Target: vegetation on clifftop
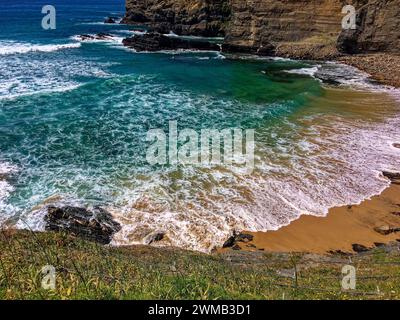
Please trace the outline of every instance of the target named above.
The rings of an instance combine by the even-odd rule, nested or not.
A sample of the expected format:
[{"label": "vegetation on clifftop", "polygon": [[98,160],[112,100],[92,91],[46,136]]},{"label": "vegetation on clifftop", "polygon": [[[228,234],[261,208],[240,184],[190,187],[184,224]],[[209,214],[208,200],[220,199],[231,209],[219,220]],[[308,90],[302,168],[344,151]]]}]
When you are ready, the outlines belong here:
[{"label": "vegetation on clifftop", "polygon": [[[34,233],[27,231],[6,230],[0,233],[0,299],[7,299],[354,299],[372,298],[377,299],[400,299],[400,287],[399,276],[400,256],[397,244],[350,258],[338,255],[327,257],[301,254],[295,255],[258,252],[254,253],[231,251],[210,255],[170,248],[158,248],[142,246],[119,248],[104,246],[82,240],[60,233]],[[342,267],[346,264],[355,265],[357,272],[357,289],[352,291],[341,291]],[[42,274],[41,270],[44,265],[53,265],[56,269],[56,287],[54,291],[41,289]],[[297,281],[294,275],[294,266],[297,270]]]}]

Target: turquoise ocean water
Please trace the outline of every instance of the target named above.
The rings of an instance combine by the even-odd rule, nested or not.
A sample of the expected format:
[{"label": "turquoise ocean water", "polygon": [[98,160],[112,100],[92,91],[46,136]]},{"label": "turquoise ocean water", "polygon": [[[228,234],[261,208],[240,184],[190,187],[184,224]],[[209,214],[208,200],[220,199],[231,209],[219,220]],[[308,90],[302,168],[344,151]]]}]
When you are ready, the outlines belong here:
[{"label": "turquoise ocean water", "polygon": [[[152,232],[161,230],[167,232],[166,244],[207,251],[222,242],[232,229],[271,230],[286,224],[303,213],[324,215],[330,207],[342,204],[356,203],[381,191],[389,184],[378,172],[399,168],[399,151],[392,147],[392,143],[400,140],[398,112],[397,92],[370,82],[365,75],[351,68],[331,63],[302,62],[280,59],[234,56],[226,56],[216,52],[186,52],[136,53],[121,46],[122,39],[137,32],[136,26],[102,24],[106,16],[124,16],[124,2],[119,0],[93,1],[51,1],[57,11],[57,30],[42,30],[41,25],[43,1],[0,0],[0,223],[42,229],[46,204],[90,206],[101,205],[109,210],[124,227],[114,240],[115,244],[141,243]],[[256,129],[256,162],[254,172],[248,176],[238,173],[233,167],[151,166],[146,162],[146,131],[156,128],[168,129],[168,122],[177,120],[179,129],[223,129],[227,128]],[[114,36],[106,41],[79,42],[76,35],[108,32]]]}]

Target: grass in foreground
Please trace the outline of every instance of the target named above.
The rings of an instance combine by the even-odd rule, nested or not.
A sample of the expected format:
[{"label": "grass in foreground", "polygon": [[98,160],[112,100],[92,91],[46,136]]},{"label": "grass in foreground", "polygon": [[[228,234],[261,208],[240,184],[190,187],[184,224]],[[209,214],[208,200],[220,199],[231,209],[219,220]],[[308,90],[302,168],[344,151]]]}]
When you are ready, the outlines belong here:
[{"label": "grass in foreground", "polygon": [[[283,254],[236,252],[208,255],[171,248],[157,248],[141,246],[121,248],[102,246],[59,233],[34,233],[26,231],[7,230],[0,233],[0,299],[7,299],[400,299],[400,255],[398,247],[392,248],[377,249],[365,255],[352,257],[334,256],[328,257],[300,254],[293,255]],[[355,290],[342,291],[341,286],[342,276],[341,271],[344,264],[351,264],[357,268],[357,286]],[[42,275],[41,270],[44,265],[53,265],[56,269],[56,290],[46,290],[41,287]],[[293,273],[297,269],[297,278]]]}]

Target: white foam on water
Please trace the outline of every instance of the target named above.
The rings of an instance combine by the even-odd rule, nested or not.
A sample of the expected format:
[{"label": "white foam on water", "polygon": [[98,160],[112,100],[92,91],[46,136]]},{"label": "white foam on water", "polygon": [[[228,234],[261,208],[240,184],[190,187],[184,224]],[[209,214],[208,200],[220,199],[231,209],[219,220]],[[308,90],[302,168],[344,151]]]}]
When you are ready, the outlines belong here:
[{"label": "white foam on water", "polygon": [[[78,88],[84,84],[68,84],[68,85],[49,89],[45,89],[26,92],[22,93],[14,94],[10,94],[2,96],[0,96],[0,100],[11,100],[26,96],[41,94],[45,94],[61,92],[66,92],[74,90]],[[2,89],[0,85],[0,92],[1,90]],[[6,90],[8,89],[7,87]]]},{"label": "white foam on water", "polygon": [[14,187],[7,181],[7,177],[17,172],[18,168],[10,163],[4,162],[0,162],[0,226],[8,218],[12,215],[13,209],[12,205],[7,204],[6,200],[9,196],[14,190]]},{"label": "white foam on water", "polygon": [[49,44],[43,45],[27,43],[21,43],[10,41],[0,41],[0,55],[4,55],[23,54],[34,52],[51,52],[68,49],[75,49],[80,47],[82,45],[79,43],[57,44]]},{"label": "white foam on water", "polygon": [[[115,245],[146,243],[149,235],[155,232],[165,232],[166,238],[157,245],[170,245],[207,252],[222,244],[233,229],[259,231],[275,230],[298,218],[302,214],[325,216],[331,207],[358,203],[381,192],[390,182],[380,174],[383,170],[398,171],[400,167],[400,149],[392,147],[393,142],[400,142],[400,119],[393,110],[387,112],[380,97],[372,95],[368,99],[372,106],[370,112],[377,120],[369,121],[359,117],[348,117],[335,113],[313,111],[286,116],[283,121],[266,127],[258,128],[256,132],[256,167],[253,174],[246,176],[234,167],[215,166],[203,167],[184,166],[177,169],[172,167],[150,170],[129,171],[122,176],[123,183],[117,183],[103,174],[102,170],[108,171],[121,163],[112,159],[103,159],[91,173],[86,168],[78,166],[62,167],[49,165],[41,179],[35,186],[34,194],[41,195],[42,188],[60,184],[73,194],[79,194],[82,185],[91,186],[94,192],[100,196],[109,198],[106,207],[122,225],[122,230],[112,239]],[[143,77],[126,84],[126,91],[121,91],[122,101],[113,100],[113,108],[124,114],[124,124],[118,118],[102,119],[105,128],[113,128],[116,133],[134,131],[148,119],[158,119],[161,124],[167,118],[176,119],[197,112],[203,115],[211,113],[222,118],[227,115],[224,110],[237,110],[243,118],[266,117],[265,108],[218,97],[194,94],[157,84],[153,85]],[[20,226],[28,221],[32,228],[41,228],[40,221],[43,211],[35,211],[22,219]],[[100,90],[114,90],[110,82],[116,81],[119,89],[125,83],[120,79],[111,79]],[[109,100],[96,104],[98,109],[109,110]],[[79,139],[79,131],[70,139]],[[119,152],[128,152],[129,145]],[[187,122],[196,121],[196,115]],[[276,106],[285,109],[288,105]],[[161,103],[164,109],[157,108]],[[360,107],[363,100],[359,97]],[[58,190],[51,190],[52,195]],[[219,109],[223,104],[225,109]]]},{"label": "white foam on water", "polygon": [[116,36],[111,34],[105,38],[103,39],[96,39],[96,34],[89,34],[87,35],[92,36],[95,38],[93,39],[82,39],[80,36],[82,35],[76,35],[71,37],[71,39],[82,43],[107,43],[118,44],[122,44],[124,37]]},{"label": "white foam on water", "polygon": [[55,55],[46,59],[42,57],[29,57],[17,55],[9,55],[0,59],[0,67],[2,71],[0,74],[0,100],[5,99],[14,99],[23,96],[45,93],[70,91],[75,89],[82,85],[82,82],[75,80],[79,77],[91,77],[102,78],[111,76],[106,70],[109,65],[88,61],[78,60],[73,57]]},{"label": "white foam on water", "polygon": [[312,75],[318,79],[330,78],[338,83],[343,87],[348,87],[354,90],[366,91],[373,92],[383,92],[387,93],[396,98],[396,100],[400,101],[400,89],[390,86],[381,84],[377,82],[372,79],[371,75],[352,66],[347,65],[339,62],[330,61],[325,63]]},{"label": "white foam on water", "polygon": [[314,76],[318,71],[321,66],[314,66],[310,67],[297,69],[294,69],[286,71],[288,73],[304,75]]}]

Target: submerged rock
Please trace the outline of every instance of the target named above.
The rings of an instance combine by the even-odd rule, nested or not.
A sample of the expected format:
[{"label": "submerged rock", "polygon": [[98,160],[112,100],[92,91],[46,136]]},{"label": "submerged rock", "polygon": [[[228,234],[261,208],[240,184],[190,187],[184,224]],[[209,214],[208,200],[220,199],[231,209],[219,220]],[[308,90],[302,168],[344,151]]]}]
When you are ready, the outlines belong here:
[{"label": "submerged rock", "polygon": [[110,34],[106,33],[99,33],[95,35],[85,34],[83,34],[78,36],[79,40],[84,41],[102,40],[105,40],[113,38],[114,37]]},{"label": "submerged rock", "polygon": [[218,44],[212,43],[207,41],[195,40],[184,39],[177,37],[172,36],[168,36],[158,33],[147,33],[142,35],[136,35],[132,37],[123,40],[123,44],[128,47],[135,49],[137,51],[150,51],[150,52],[166,50],[175,50],[179,49],[194,50],[221,51]]},{"label": "submerged rock", "polygon": [[107,244],[111,242],[112,235],[120,230],[121,228],[120,224],[114,221],[110,213],[101,208],[97,207],[90,211],[84,208],[67,206],[63,207],[58,207],[48,206],[47,213],[44,219],[46,224],[45,229],[48,231],[64,231],[85,239],[103,244]]},{"label": "submerged rock", "polygon": [[116,19],[118,18],[115,17],[107,17],[104,22],[105,23],[110,24],[114,24],[116,23]]}]

